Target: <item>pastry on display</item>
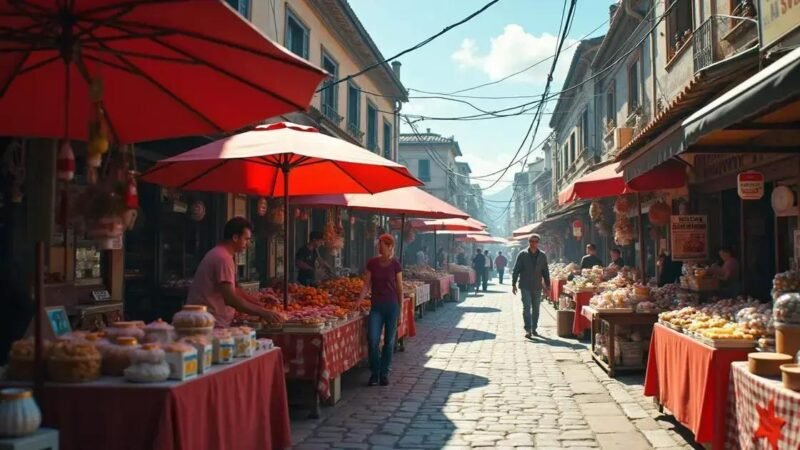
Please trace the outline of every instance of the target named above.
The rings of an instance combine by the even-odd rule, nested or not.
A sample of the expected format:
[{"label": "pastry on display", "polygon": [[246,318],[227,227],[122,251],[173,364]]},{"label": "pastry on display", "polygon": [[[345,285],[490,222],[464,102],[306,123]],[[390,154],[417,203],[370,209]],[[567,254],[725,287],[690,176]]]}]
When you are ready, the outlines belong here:
[{"label": "pastry on display", "polygon": [[185,305],[182,310],[177,312],[173,317],[172,323],[178,336],[185,336],[198,334],[203,335],[209,335],[213,330],[215,321],[214,316],[207,312],[207,307],[203,305]]},{"label": "pastry on display", "polygon": [[159,318],[159,319],[148,324],[143,328],[145,333],[144,342],[149,343],[153,343],[168,344],[174,341],[175,337],[175,328],[173,326]]},{"label": "pastry on display", "polygon": [[138,340],[142,340],[145,334],[144,330],[140,327],[138,322],[132,321],[119,321],[104,329],[105,336],[112,342],[119,337],[132,337]]},{"label": "pastry on display", "polygon": [[131,365],[124,370],[124,376],[129,381],[142,383],[166,381],[169,377],[171,372],[169,365],[166,362],[166,353],[155,343],[147,343],[134,350],[130,356],[131,361]]},{"label": "pastry on display", "polygon": [[578,270],[579,268],[578,264],[572,263],[567,264],[561,263],[555,263],[549,265],[550,277],[554,280],[566,280]]},{"label": "pastry on display", "polygon": [[103,346],[101,350],[102,360],[102,374],[112,376],[122,376],[126,368],[130,366],[131,362],[131,356],[134,350],[139,348],[137,340],[133,337],[125,336],[123,337],[118,337],[113,343]]},{"label": "pastry on display", "polygon": [[51,380],[58,382],[85,382],[94,380],[100,377],[101,371],[101,364],[102,358],[100,353],[93,345],[66,341],[62,341],[54,345],[49,353],[47,363],[48,373]]},{"label": "pastry on display", "polygon": [[[16,380],[32,380],[34,377],[34,359],[35,341],[31,338],[16,341],[12,343],[8,358],[8,366],[6,374],[9,379]],[[47,340],[43,342],[44,359],[46,360],[52,348],[53,343]]]}]

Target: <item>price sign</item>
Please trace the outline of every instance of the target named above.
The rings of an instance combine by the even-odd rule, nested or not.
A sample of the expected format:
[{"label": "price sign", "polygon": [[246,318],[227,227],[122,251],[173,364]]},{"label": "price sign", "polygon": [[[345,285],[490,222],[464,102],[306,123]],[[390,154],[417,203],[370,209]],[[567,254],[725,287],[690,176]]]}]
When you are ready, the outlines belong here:
[{"label": "price sign", "polygon": [[743,200],[758,200],[762,198],[764,194],[764,176],[760,172],[752,171],[747,171],[739,174],[737,178],[737,189],[739,197]]}]

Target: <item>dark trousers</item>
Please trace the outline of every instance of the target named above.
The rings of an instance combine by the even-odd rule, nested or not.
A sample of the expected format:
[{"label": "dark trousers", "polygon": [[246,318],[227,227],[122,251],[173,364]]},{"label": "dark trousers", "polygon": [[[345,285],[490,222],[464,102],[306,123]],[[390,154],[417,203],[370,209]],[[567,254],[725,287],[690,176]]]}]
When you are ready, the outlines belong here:
[{"label": "dark trousers", "polygon": [[484,269],[475,267],[473,269],[475,270],[476,274],[476,282],[474,286],[475,288],[475,293],[479,292],[483,282],[484,273]]},{"label": "dark trousers", "polygon": [[482,273],[482,287],[484,292],[487,292],[488,288],[488,281],[490,269],[485,267],[484,266]]},{"label": "dark trousers", "polygon": [[499,281],[500,284],[503,284],[504,270],[506,269],[503,267],[498,267],[497,269]]}]

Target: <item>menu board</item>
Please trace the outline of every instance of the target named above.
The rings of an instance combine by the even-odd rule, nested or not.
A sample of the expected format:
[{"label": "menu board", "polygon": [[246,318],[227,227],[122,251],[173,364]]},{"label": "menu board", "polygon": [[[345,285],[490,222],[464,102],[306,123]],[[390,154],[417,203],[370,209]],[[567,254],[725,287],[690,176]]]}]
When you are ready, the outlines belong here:
[{"label": "menu board", "polygon": [[671,215],[670,233],[672,254],[672,259],[677,261],[696,260],[704,260],[708,258],[708,223],[706,215]]}]

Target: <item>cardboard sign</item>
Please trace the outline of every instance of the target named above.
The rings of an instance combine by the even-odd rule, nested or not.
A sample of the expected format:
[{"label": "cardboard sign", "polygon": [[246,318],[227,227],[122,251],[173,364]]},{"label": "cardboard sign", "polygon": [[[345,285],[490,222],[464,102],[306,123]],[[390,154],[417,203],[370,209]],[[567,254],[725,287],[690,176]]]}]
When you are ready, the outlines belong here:
[{"label": "cardboard sign", "polygon": [[752,171],[747,171],[739,174],[737,178],[737,189],[739,197],[743,200],[758,200],[762,198],[764,194],[764,176],[760,172]]},{"label": "cardboard sign", "polygon": [[671,215],[670,234],[672,254],[672,259],[676,261],[697,260],[704,260],[708,258],[708,223],[706,215]]}]

